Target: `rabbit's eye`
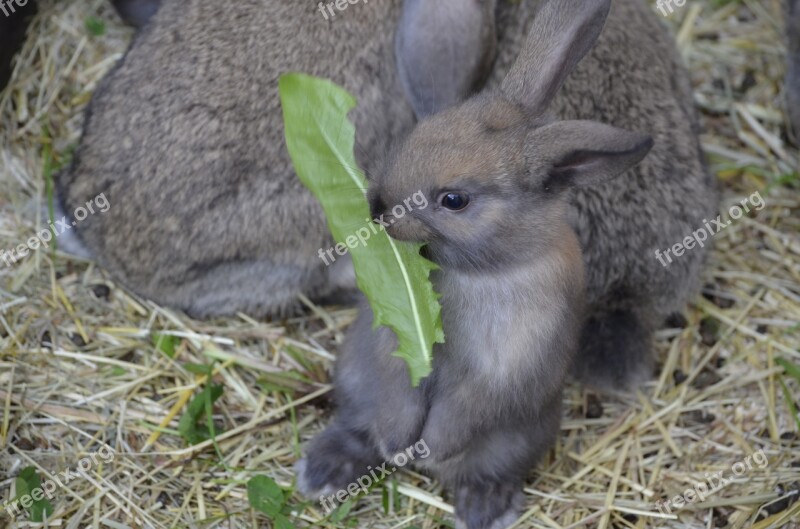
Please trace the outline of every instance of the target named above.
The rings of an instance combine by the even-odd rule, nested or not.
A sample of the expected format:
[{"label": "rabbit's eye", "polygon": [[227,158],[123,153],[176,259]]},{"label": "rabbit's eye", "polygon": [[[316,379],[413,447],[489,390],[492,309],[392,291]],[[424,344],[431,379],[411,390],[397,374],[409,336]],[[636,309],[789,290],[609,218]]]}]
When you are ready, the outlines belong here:
[{"label": "rabbit's eye", "polygon": [[455,192],[451,192],[443,195],[441,202],[442,206],[450,210],[456,211],[464,209],[469,203],[469,196],[463,193]]}]

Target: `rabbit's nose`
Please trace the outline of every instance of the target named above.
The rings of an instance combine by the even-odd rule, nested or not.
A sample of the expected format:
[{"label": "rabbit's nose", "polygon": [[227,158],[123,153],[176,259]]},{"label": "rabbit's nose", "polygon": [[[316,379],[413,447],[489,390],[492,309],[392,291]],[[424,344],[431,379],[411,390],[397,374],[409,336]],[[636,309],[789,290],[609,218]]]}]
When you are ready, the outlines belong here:
[{"label": "rabbit's nose", "polygon": [[384,215],[387,209],[386,204],[380,196],[375,196],[370,199],[370,209],[371,215],[373,219],[377,219]]}]

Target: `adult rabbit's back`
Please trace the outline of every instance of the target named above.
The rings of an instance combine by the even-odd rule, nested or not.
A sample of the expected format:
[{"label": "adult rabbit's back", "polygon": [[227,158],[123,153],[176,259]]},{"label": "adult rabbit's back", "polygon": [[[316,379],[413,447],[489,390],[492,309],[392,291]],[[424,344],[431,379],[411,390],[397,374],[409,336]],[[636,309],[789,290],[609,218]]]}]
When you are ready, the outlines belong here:
[{"label": "adult rabbit's back", "polygon": [[[257,0],[168,0],[138,35],[123,60],[99,85],[87,115],[84,134],[71,168],[57,179],[62,210],[67,214],[103,192],[112,205],[107,214],[90,216],[71,231],[73,250],[76,245],[138,294],[202,317],[244,311],[256,315],[280,313],[293,306],[299,292],[317,298],[333,293],[339,284],[353,285],[345,258],[328,268],[318,256],[318,250],[333,245],[320,207],[295,176],[285,147],[277,80],[282,73],[297,71],[330,79],[356,95],[358,106],[351,115],[357,127],[357,156],[362,167],[373,171],[393,141],[410,130],[415,116],[403,94],[394,56],[395,34],[402,7],[402,0],[375,0],[326,6],[311,1]],[[453,13],[468,13],[481,25],[484,8],[471,0],[449,0]],[[476,55],[491,47],[475,41]],[[491,16],[485,22],[493,28]]]}]

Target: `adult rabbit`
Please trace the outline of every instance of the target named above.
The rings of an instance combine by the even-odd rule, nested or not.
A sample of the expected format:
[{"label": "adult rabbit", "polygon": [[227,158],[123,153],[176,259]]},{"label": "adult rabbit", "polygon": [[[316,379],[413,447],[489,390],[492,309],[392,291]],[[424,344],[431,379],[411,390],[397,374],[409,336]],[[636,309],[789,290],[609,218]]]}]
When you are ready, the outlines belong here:
[{"label": "adult rabbit", "polygon": [[[122,60],[98,87],[88,111],[83,137],[71,167],[56,179],[63,215],[104,192],[112,207],[106,214],[90,216],[68,231],[65,247],[95,258],[112,275],[141,295],[202,318],[244,311],[256,316],[290,312],[300,293],[319,299],[335,293],[338,286],[353,287],[352,272],[343,258],[328,268],[317,254],[333,244],[320,206],[295,176],[284,143],[277,79],[283,72],[298,71],[334,80],[355,95],[360,103],[351,115],[357,127],[357,160],[368,171],[375,171],[392,142],[404,136],[414,124],[415,115],[404,94],[395,59],[395,34],[404,4],[399,0],[318,3],[310,1],[260,0],[166,0],[148,25],[141,31]],[[442,109],[485,79],[494,49],[494,2],[469,0],[411,0],[409,6],[438,12],[425,23],[431,35],[419,45],[432,52],[416,57],[414,65],[434,74],[436,83],[450,96],[421,95],[414,103],[428,109]],[[455,68],[444,67],[451,56],[471,57],[471,66]],[[416,24],[415,13],[405,18]]]}]

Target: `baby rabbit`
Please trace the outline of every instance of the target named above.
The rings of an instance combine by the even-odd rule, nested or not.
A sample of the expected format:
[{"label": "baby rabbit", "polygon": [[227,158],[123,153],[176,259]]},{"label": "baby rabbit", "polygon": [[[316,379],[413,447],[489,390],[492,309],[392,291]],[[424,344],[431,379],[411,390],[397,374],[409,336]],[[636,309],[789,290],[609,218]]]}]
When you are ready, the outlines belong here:
[{"label": "baby rabbit", "polygon": [[[433,374],[412,389],[404,363],[391,355],[397,344],[393,333],[386,328],[372,329],[372,312],[364,304],[337,362],[335,380],[339,408],[332,425],[313,440],[298,467],[298,486],[311,498],[343,488],[377,464],[417,442],[425,441],[431,454],[420,463],[451,488],[459,529],[505,528],[515,520],[522,496],[522,485],[530,469],[554,441],[560,425],[562,387],[577,348],[583,320],[584,268],[578,239],[568,220],[570,194],[576,187],[588,191],[619,176],[643,159],[654,143],[648,135],[590,121],[558,121],[549,110],[564,81],[599,38],[612,0],[549,0],[537,15],[519,57],[500,85],[456,107],[422,121],[370,183],[368,196],[374,217],[389,216],[389,234],[396,239],[427,243],[426,252],[442,269],[433,273],[434,288],[440,293],[446,343],[435,346]],[[388,211],[418,190],[426,194],[431,205],[394,220]]]},{"label": "baby rabbit", "polygon": [[[253,0],[166,0],[116,68],[99,85],[87,114],[84,134],[71,167],[56,180],[62,211],[68,212],[103,192],[113,206],[107,214],[91,216],[70,231],[74,240],[66,242],[72,249],[92,257],[135,292],[202,318],[245,311],[256,317],[290,312],[301,293],[317,299],[333,294],[339,286],[356,286],[346,259],[340,259],[328,269],[318,254],[333,245],[320,205],[297,179],[285,148],[277,82],[282,73],[298,71],[334,80],[357,97],[359,105],[352,115],[357,128],[357,153],[360,165],[373,173],[393,142],[408,133],[416,120],[411,106],[405,99],[395,59],[395,34],[403,5],[401,0],[376,0],[360,3],[321,3],[317,1]],[[416,11],[406,24],[412,24],[422,12],[448,7],[441,27],[431,23],[427,29],[439,32],[418,50],[436,47],[437,53],[419,54],[414,65],[436,73],[436,83],[452,95],[485,80],[491,59],[482,59],[465,68],[436,67],[438,58],[459,55],[482,57],[493,50],[493,28],[494,1],[456,0],[411,0]],[[457,101],[421,93],[414,101],[421,108],[443,108]],[[480,33],[483,39],[460,33],[464,26]]]}]

